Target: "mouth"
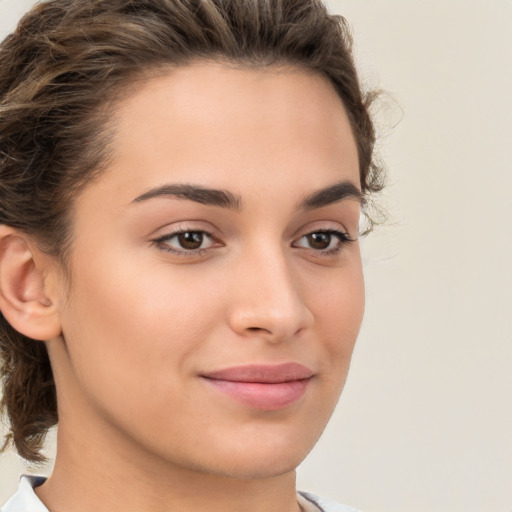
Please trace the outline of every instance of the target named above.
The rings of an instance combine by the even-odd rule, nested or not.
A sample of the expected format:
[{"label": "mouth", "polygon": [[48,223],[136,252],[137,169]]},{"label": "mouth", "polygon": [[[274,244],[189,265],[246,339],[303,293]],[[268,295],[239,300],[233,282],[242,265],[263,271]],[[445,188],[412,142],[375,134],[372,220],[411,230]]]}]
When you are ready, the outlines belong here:
[{"label": "mouth", "polygon": [[269,411],[282,409],[297,403],[305,394],[309,384],[314,375],[313,371],[306,367],[297,363],[287,363],[278,365],[253,365],[232,367],[200,375],[208,384],[225,395],[243,404],[252,408]]}]

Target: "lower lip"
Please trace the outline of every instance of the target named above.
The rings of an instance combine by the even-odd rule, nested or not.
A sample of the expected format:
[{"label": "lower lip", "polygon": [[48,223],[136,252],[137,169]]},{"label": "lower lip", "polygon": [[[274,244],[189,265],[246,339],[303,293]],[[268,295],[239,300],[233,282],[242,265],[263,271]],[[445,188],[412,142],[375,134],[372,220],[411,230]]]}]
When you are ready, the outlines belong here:
[{"label": "lower lip", "polygon": [[311,379],[304,379],[279,383],[262,383],[231,381],[214,379],[205,379],[207,382],[218,390],[232,398],[250,407],[262,410],[277,410],[285,408],[299,401],[304,395]]}]

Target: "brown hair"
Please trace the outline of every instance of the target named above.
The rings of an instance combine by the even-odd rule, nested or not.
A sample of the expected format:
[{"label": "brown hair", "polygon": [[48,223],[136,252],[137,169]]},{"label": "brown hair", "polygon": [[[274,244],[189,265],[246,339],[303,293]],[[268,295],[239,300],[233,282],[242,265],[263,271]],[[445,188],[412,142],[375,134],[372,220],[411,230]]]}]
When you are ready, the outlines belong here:
[{"label": "brown hair", "polygon": [[[0,48],[0,223],[17,228],[35,237],[43,249],[59,258],[63,264],[71,240],[69,212],[73,199],[108,163],[108,119],[113,107],[127,88],[138,80],[172,66],[184,65],[195,60],[222,60],[245,66],[296,65],[324,75],[335,87],[346,108],[358,147],[361,185],[365,197],[382,189],[382,175],[373,155],[375,136],[368,108],[374,95],[362,95],[351,52],[351,37],[343,17],[330,15],[320,0],[47,0],[35,6],[20,22],[15,32],[7,37]],[[34,462],[44,461],[41,451],[46,431],[58,421],[55,385],[44,342],[29,339],[14,330],[0,313],[0,357],[3,392],[1,406],[9,419],[10,429],[6,442],[12,441],[23,458]]]}]

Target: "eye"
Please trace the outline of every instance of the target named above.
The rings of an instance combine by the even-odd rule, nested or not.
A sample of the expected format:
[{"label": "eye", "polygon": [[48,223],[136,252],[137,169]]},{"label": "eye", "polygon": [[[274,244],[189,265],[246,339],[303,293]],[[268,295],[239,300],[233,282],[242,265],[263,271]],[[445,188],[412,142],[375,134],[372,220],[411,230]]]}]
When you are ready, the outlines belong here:
[{"label": "eye", "polygon": [[336,230],[321,230],[306,234],[296,241],[293,245],[296,247],[304,248],[323,253],[330,254],[339,252],[344,245],[352,241],[348,234],[344,232]]},{"label": "eye", "polygon": [[215,246],[215,242],[210,234],[204,231],[196,230],[184,230],[181,231],[165,235],[153,241],[158,246],[164,250],[178,254],[197,253]]}]

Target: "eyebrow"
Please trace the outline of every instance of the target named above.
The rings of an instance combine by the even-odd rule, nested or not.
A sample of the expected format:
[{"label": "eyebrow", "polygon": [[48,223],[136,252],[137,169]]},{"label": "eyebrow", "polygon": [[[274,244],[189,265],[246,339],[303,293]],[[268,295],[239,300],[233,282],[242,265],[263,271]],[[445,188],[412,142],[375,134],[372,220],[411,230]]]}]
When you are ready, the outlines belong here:
[{"label": "eyebrow", "polygon": [[[240,197],[226,190],[212,189],[190,184],[168,184],[162,186],[156,187],[149,190],[134,199],[131,203],[139,203],[150,199],[164,197],[175,197],[193,201],[201,204],[220,207],[236,211],[240,211],[242,202]],[[347,198],[352,198],[362,202],[363,196],[358,187],[350,181],[341,181],[325,188],[314,192],[304,197],[297,205],[297,210],[310,210],[320,208],[335,203],[339,202]]]},{"label": "eyebrow", "polygon": [[169,184],[159,187],[153,188],[134,199],[131,203],[139,203],[153,198],[166,197],[175,197],[189,200],[203,204],[225,208],[237,211],[240,211],[241,201],[240,197],[228,191],[206,188],[197,185],[181,184]]},{"label": "eyebrow", "polygon": [[336,203],[348,198],[356,199],[360,204],[363,200],[363,195],[359,188],[351,181],[345,180],[315,192],[305,197],[299,202],[298,207],[299,210],[310,210],[320,208],[331,204]]}]

